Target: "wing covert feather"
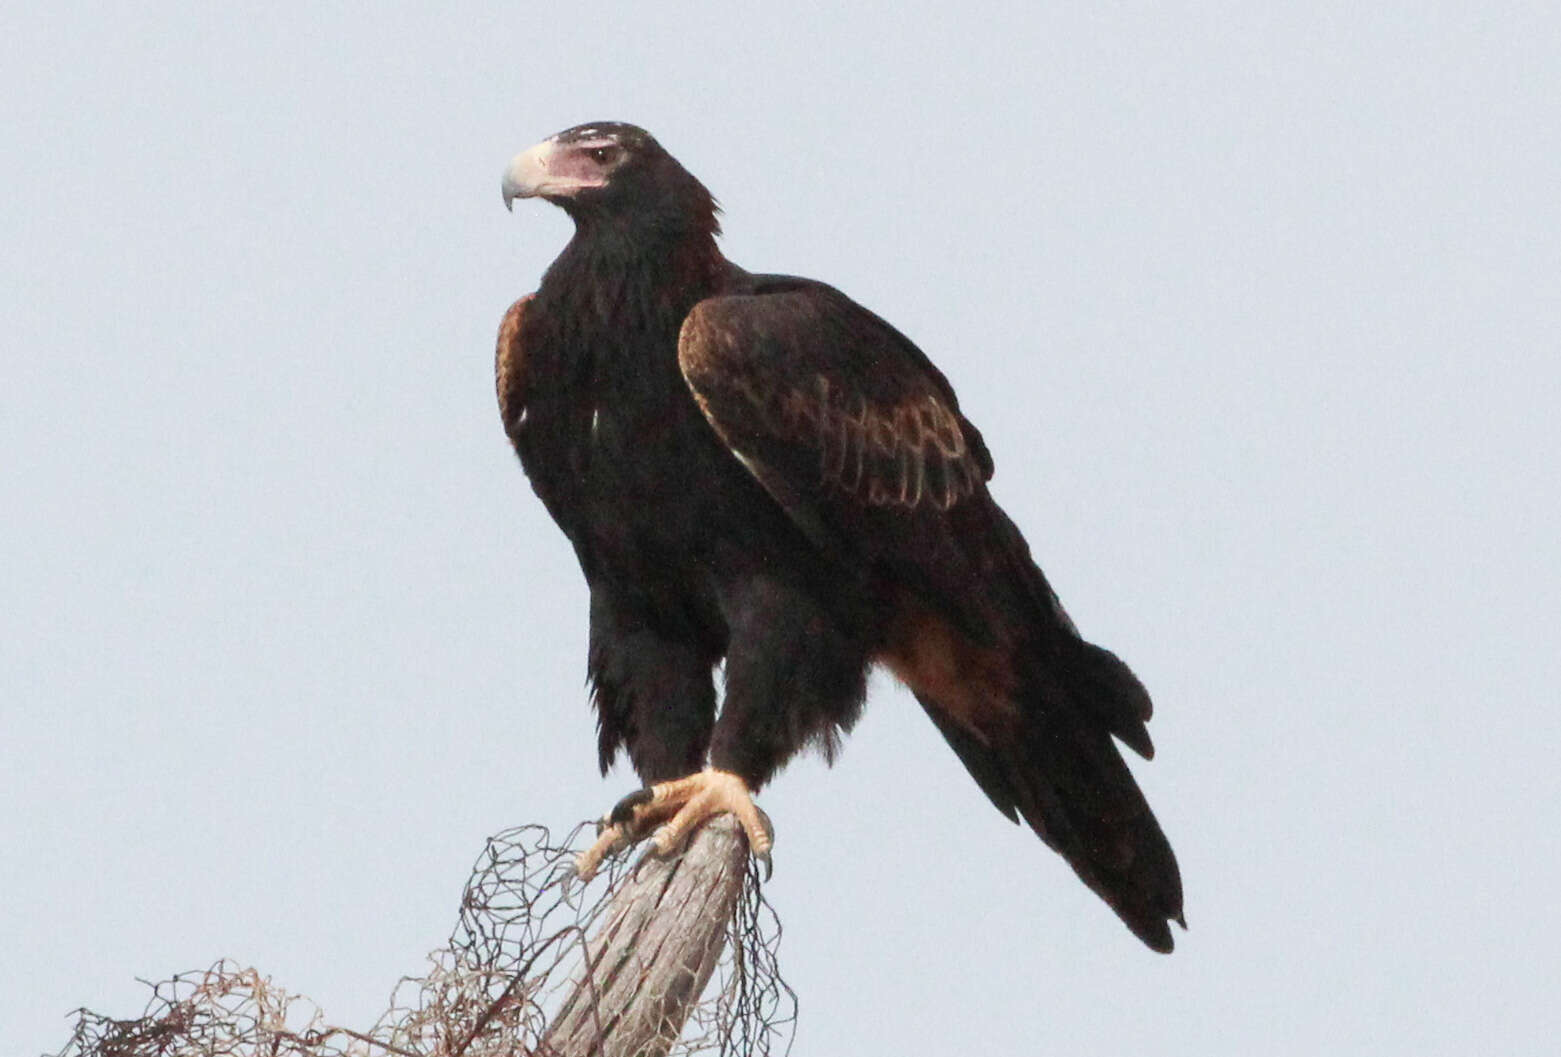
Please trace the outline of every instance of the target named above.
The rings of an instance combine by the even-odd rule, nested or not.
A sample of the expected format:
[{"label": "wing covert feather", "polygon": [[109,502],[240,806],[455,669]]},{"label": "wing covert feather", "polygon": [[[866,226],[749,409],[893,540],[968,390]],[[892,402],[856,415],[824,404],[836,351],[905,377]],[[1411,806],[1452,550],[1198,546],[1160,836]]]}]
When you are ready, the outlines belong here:
[{"label": "wing covert feather", "polygon": [[796,509],[799,500],[823,494],[863,507],[945,512],[980,490],[992,471],[991,460],[977,430],[961,415],[950,385],[919,349],[891,326],[829,287],[810,285],[780,292],[723,296],[698,303],[683,324],[679,344],[679,363],[696,401],[722,440],[793,516],[814,514]]}]

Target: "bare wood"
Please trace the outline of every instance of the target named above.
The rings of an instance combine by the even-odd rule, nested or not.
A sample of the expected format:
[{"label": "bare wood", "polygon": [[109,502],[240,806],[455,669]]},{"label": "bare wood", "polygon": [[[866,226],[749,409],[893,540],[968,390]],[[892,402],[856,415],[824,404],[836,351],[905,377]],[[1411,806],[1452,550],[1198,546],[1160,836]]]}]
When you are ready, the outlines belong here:
[{"label": "bare wood", "polygon": [[562,1057],[663,1057],[679,1037],[689,1012],[706,985],[720,956],[747,868],[748,848],[742,829],[732,815],[720,815],[695,832],[682,856],[644,860],[616,893],[600,927],[589,940],[587,969],[556,1015],[542,1051]]}]

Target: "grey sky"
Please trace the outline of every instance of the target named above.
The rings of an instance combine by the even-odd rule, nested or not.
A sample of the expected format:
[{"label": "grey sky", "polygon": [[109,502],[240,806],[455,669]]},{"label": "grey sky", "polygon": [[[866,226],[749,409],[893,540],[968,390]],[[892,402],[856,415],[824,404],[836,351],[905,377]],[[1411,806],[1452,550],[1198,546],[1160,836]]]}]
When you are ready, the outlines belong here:
[{"label": "grey sky", "polygon": [[1555,998],[1561,873],[1556,650],[1561,279],[1561,19],[1551,4],[1075,5],[622,5],[410,9],[59,5],[10,13],[0,50],[3,378],[0,412],[0,1053],[31,1054],[63,1045],[73,1006],[136,1013],[152,980],[230,955],[315,998],[334,1020],[364,1024],[449,931],[466,871],[488,833],[525,820],[563,826],[598,812],[633,784],[624,770],[599,780],[584,686],[584,592],[573,559],[508,452],[491,396],[491,345],[498,318],[567,240],[567,219],[540,204],[503,213],[497,179],[510,154],[578,120],[623,118],[649,127],[726,205],[726,252],[743,265],[827,279],[896,323],[944,367],[998,459],[995,487],[1086,634],[1125,656],[1155,694],[1158,760],[1137,770],[1183,862],[1190,929],[1171,958],[1149,955],[1041,844],[994,813],[908,696],[882,681],[837,767],[798,761],[761,798],[779,828],[772,897],[786,925],[781,964],[803,1002],[797,1053],[1541,1053],[1561,1029]]}]

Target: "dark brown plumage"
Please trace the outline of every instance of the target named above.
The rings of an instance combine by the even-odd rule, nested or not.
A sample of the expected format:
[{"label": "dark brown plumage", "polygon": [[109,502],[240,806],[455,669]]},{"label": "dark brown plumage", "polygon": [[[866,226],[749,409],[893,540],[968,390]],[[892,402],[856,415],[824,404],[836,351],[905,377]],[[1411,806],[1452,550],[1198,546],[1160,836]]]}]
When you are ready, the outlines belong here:
[{"label": "dark brown plumage", "polygon": [[[941,372],[899,331],[829,286],[799,278],[749,274],[720,255],[715,203],[706,189],[640,128],[604,122],[566,130],[516,158],[505,178],[505,199],[539,196],[567,210],[577,231],[538,287],[506,314],[499,336],[497,379],[503,422],[537,493],[573,544],[591,591],[589,660],[604,771],[622,748],[646,783],[664,782],[709,766],[737,775],[754,791],[809,742],[830,753],[861,712],[868,668],[882,663],[909,686],[986,795],[1010,818],[1027,822],[1155,950],[1172,949],[1168,921],[1182,919],[1181,887],[1175,859],[1112,737],[1149,757],[1149,695],[1115,655],[1082,640],[1011,522],[986,491],[994,462]],[[718,716],[712,670],[724,659],[726,693]]]}]

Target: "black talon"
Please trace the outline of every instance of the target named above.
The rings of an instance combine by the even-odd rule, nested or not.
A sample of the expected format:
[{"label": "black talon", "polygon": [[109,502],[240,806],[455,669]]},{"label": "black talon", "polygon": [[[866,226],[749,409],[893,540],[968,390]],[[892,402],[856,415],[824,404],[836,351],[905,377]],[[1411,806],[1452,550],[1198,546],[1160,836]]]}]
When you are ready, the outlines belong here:
[{"label": "black talon", "polygon": [[646,787],[629,794],[621,799],[612,809],[609,813],[606,820],[608,824],[624,824],[632,821],[634,809],[653,800],[654,796],[653,789]]},{"label": "black talon", "polygon": [[[768,841],[773,845],[775,837],[775,832],[773,824],[767,813],[756,805],[754,806]],[[767,850],[754,856],[763,863],[765,870],[763,881],[768,882],[773,875],[773,864],[770,852]]]}]

